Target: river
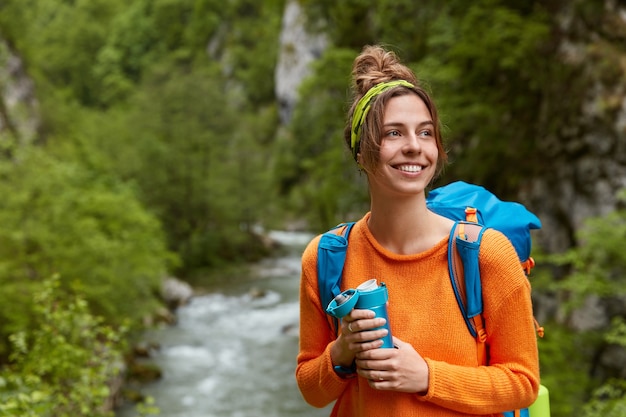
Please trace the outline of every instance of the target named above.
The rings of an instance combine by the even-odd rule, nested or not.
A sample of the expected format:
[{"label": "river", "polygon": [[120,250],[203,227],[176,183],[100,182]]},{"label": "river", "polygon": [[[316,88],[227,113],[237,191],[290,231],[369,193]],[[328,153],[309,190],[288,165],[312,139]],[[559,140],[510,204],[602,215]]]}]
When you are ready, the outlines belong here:
[{"label": "river", "polygon": [[[143,338],[160,346],[150,359],[162,369],[162,378],[141,388],[142,393],[153,397],[162,417],[320,417],[329,415],[330,407],[319,410],[306,404],[299,393],[295,380],[295,360],[298,348],[298,294],[301,250],[312,236],[303,233],[272,232],[271,237],[289,249],[279,257],[269,258],[252,267],[245,276],[232,277],[219,283],[219,289],[193,298],[190,303],[177,311],[177,325],[149,330]],[[124,407],[117,413],[117,417],[133,417],[138,415],[131,407]]]}]

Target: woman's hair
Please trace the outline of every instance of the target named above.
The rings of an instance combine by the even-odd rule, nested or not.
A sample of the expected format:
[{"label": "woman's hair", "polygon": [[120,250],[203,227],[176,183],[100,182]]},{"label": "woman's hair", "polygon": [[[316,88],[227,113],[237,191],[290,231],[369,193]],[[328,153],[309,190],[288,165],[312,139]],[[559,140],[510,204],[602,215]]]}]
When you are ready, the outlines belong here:
[{"label": "woman's hair", "polygon": [[374,172],[379,163],[379,151],[382,139],[382,130],[384,111],[386,104],[390,98],[413,93],[417,95],[425,104],[430,113],[434,126],[434,135],[439,153],[435,177],[439,175],[447,162],[447,155],[443,146],[439,117],[434,103],[426,91],[420,86],[416,76],[410,69],[401,63],[394,52],[386,50],[380,46],[365,46],[360,55],[354,60],[352,72],[353,86],[353,98],[344,133],[344,138],[348,147],[352,149],[353,139],[353,118],[359,101],[371,89],[377,85],[396,80],[403,80],[413,85],[412,88],[404,85],[400,85],[385,89],[373,98],[368,111],[361,125],[358,134],[358,139],[354,145],[353,154],[356,160],[357,153],[361,153],[361,164],[366,171]]}]

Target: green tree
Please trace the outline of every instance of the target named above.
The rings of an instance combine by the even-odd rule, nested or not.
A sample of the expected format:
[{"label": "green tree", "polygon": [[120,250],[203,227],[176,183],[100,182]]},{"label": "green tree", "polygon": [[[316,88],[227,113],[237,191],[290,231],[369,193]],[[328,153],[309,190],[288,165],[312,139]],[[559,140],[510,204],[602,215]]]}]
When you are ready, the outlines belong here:
[{"label": "green tree", "polygon": [[[585,417],[620,417],[626,415],[626,379],[612,378],[603,383],[600,387],[593,391],[590,401],[584,405],[582,415]],[[626,350],[626,321],[623,316],[613,319],[610,331],[605,336],[604,341],[607,343],[617,345]]]},{"label": "green tree", "polygon": [[141,200],[161,219],[171,249],[182,255],[182,273],[238,259],[245,259],[261,249],[253,243],[251,231],[263,212],[264,203],[269,203],[268,178],[264,173],[268,150],[264,145],[272,135],[276,121],[275,111],[270,108],[260,111],[255,115],[239,111],[231,102],[239,100],[219,73],[219,66],[212,64],[189,66],[169,62],[151,70],[151,74],[131,101],[132,106],[121,119],[126,129],[104,147],[110,166],[124,179],[134,181],[140,191]]},{"label": "green tree", "polygon": [[105,44],[98,52],[96,61],[93,66],[93,71],[99,78],[103,89],[101,98],[105,104],[111,105],[119,100],[125,100],[134,92],[145,74],[150,72],[151,68],[172,55],[181,61],[190,62],[200,55],[204,55],[206,46],[213,36],[216,36],[223,16],[229,8],[229,4],[213,0],[140,0],[128,4],[115,18],[110,25],[110,31]]},{"label": "green tree", "polygon": [[527,164],[527,155],[537,155],[537,139],[547,129],[543,120],[550,120],[549,116],[539,111],[548,90],[559,79],[551,78],[563,65],[555,59],[549,40],[551,22],[548,15],[537,2],[522,8],[517,8],[504,1],[482,0],[462,8],[452,5],[444,8],[432,25],[428,43],[428,55],[413,65],[420,75],[432,84],[434,95],[442,111],[444,124],[448,127],[448,140],[452,161],[449,171],[450,176],[482,184],[504,196],[513,196],[519,185],[540,163]]},{"label": "green tree", "polygon": [[0,20],[0,33],[7,37],[24,58],[29,72],[39,82],[39,88],[45,91],[49,88],[56,90],[69,100],[76,100],[87,105],[98,104],[103,90],[92,68],[99,52],[105,43],[108,35],[109,23],[121,9],[125,2],[118,0],[82,0],[71,2],[60,0],[8,0],[3,2]]},{"label": "green tree", "polygon": [[0,209],[0,284],[3,289],[0,296],[0,355],[7,355],[6,335],[31,327],[33,323],[29,299],[47,277],[59,272],[64,290],[82,292],[97,315],[102,315],[110,323],[119,323],[128,319],[134,323],[160,305],[156,297],[162,278],[175,258],[166,251],[160,224],[139,203],[132,189],[114,180],[96,176],[79,164],[59,161],[37,148],[22,149],[14,161],[0,161],[0,195],[4,196]]},{"label": "green tree", "polygon": [[257,255],[261,248],[251,228],[270,204],[271,179],[266,168],[278,119],[275,114],[273,73],[277,54],[277,44],[284,1],[255,2],[247,0],[224,2],[216,0],[141,0],[129,3],[110,0],[68,2],[59,0],[9,1],[0,5],[4,13],[0,19],[3,34],[14,40],[37,82],[43,122],[41,142],[50,142],[50,152],[63,160],[77,158],[97,175],[120,178],[135,185],[143,204],[156,214],[164,226],[169,247],[179,252],[183,259],[182,270]]},{"label": "green tree", "polygon": [[246,98],[246,110],[252,112],[260,105],[274,104],[275,100],[274,87],[274,70],[278,57],[278,42],[285,0],[268,0],[261,2],[250,0],[238,0],[230,2],[231,6],[225,15],[226,22],[221,29],[229,35],[224,37],[223,52],[223,65],[231,74],[232,79],[238,84]]}]

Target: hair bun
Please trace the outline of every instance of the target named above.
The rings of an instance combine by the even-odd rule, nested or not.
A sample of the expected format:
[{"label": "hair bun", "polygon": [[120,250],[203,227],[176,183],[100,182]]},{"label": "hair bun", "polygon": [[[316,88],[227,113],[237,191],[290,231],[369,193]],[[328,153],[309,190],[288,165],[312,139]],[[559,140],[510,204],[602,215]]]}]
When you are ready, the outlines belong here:
[{"label": "hair bun", "polygon": [[368,46],[364,47],[362,52],[354,62],[352,74],[354,82],[355,94],[359,96],[363,95],[374,86],[380,83],[398,79],[405,80],[415,85],[419,85],[412,71],[402,64],[399,59],[393,51],[388,51],[379,46]]}]

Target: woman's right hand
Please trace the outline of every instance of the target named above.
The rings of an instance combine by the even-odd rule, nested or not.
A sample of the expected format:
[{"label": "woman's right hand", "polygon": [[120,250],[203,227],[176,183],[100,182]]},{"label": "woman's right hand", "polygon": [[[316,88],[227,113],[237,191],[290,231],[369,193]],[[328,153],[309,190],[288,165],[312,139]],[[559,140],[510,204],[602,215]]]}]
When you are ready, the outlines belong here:
[{"label": "woman's right hand", "polygon": [[372,310],[358,309],[353,309],[350,313],[341,320],[341,332],[331,348],[331,357],[333,364],[347,367],[351,366],[357,353],[364,351],[381,347],[383,344],[382,338],[387,335],[387,329],[383,329],[371,330],[381,327],[385,325],[385,319],[381,318],[375,318],[375,314]]}]

